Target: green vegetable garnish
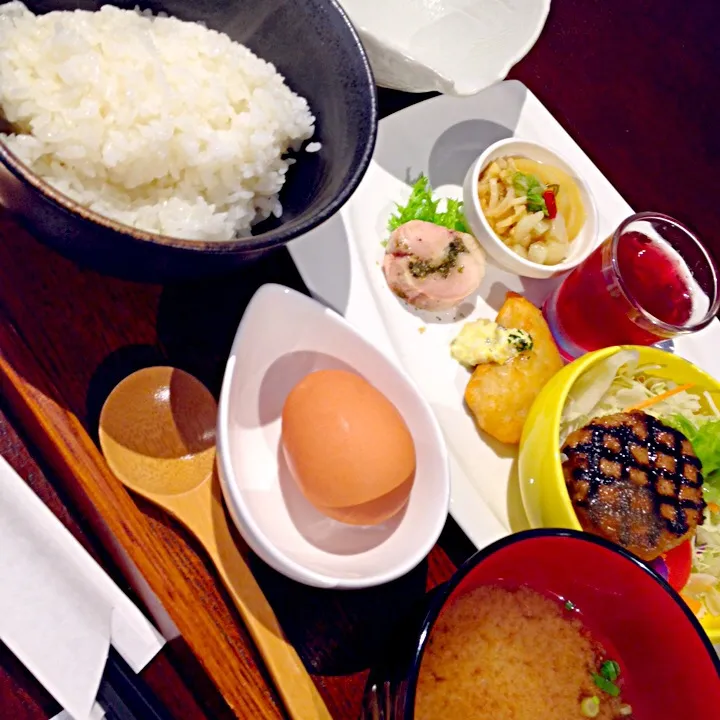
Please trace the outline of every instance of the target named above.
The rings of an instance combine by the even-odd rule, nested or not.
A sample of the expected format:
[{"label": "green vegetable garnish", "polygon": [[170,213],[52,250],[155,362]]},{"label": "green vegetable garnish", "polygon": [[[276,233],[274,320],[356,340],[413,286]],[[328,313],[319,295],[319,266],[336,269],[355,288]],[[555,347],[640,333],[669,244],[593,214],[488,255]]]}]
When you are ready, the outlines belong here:
[{"label": "green vegetable garnish", "polygon": [[683,433],[691,443],[696,454],[701,463],[704,480],[704,496],[707,501],[720,503],[720,419],[706,421],[697,426],[691,421],[682,415],[677,414],[662,419],[666,424]]},{"label": "green vegetable garnish", "polygon": [[526,205],[528,212],[537,212],[541,211],[547,216],[549,213],[543,194],[547,188],[535,175],[518,172],[513,175],[513,187],[517,195],[526,197]]},{"label": "green vegetable garnish", "polygon": [[614,660],[610,660],[603,663],[600,670],[600,674],[606,679],[613,682],[619,677],[620,673],[620,667],[618,663]]},{"label": "green vegetable garnish", "polygon": [[573,602],[569,600],[565,602],[565,607],[568,611],[572,611],[575,610],[575,606]]},{"label": "green vegetable garnish", "polygon": [[592,678],[596,686],[600,689],[613,697],[617,697],[619,695],[620,691],[617,685],[612,682],[601,675],[593,672]]},{"label": "green vegetable garnish", "polygon": [[509,331],[508,342],[515,347],[518,352],[523,352],[531,350],[533,347],[533,341],[531,336],[525,330],[513,329]]},{"label": "green vegetable garnish", "polygon": [[584,699],[581,703],[581,712],[584,717],[593,718],[599,714],[600,702],[599,698],[596,696],[592,696]]},{"label": "green vegetable garnish", "polygon": [[452,269],[457,265],[458,258],[462,253],[467,252],[467,249],[462,241],[458,239],[454,239],[449,244],[446,250],[444,257],[440,263],[434,264],[428,261],[416,259],[409,263],[409,269],[412,275],[417,278],[424,278],[431,274],[439,274],[446,278]]},{"label": "green vegetable garnish", "polygon": [[[460,232],[469,233],[469,231],[465,217],[462,211],[463,201],[449,199],[442,201],[438,199],[433,199],[433,192],[428,179],[425,175],[421,175],[413,185],[411,194],[407,202],[404,206],[397,204],[396,211],[391,217],[388,223],[388,229],[392,231],[411,220],[419,220],[428,222]],[[437,209],[441,202],[445,203],[445,208],[442,212]]]},{"label": "green vegetable garnish", "polygon": [[592,678],[597,687],[612,696],[615,697],[619,695],[619,689],[615,682],[618,678],[620,674],[620,666],[615,660],[608,660],[603,662],[600,668],[600,673],[593,673]]}]

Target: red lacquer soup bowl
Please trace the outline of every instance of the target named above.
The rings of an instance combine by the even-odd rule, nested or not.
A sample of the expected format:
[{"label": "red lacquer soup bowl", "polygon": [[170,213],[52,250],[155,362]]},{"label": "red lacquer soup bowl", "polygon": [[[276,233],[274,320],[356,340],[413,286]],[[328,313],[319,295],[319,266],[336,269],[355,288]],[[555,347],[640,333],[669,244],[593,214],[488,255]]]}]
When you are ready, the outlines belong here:
[{"label": "red lacquer soup bowl", "polygon": [[456,573],[449,582],[433,591],[388,644],[388,652],[383,664],[371,673],[364,701],[364,717],[388,720],[413,718],[417,678],[426,645],[440,612],[458,597],[483,585],[526,586],[544,595],[555,596],[560,604],[569,601],[578,609],[585,627],[620,661],[624,679],[623,697],[632,705],[632,720],[657,720],[709,718],[720,714],[720,661],[703,629],[677,593],[658,575],[631,554],[604,540],[575,530],[541,529],[513,534],[474,554]]}]

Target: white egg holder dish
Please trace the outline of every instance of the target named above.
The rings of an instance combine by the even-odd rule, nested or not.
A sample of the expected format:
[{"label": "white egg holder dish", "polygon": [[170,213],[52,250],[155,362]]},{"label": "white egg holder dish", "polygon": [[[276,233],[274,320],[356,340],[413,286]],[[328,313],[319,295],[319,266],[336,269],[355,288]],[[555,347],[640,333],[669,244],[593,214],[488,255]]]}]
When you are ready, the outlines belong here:
[{"label": "white egg holder dish", "polygon": [[[383,584],[403,575],[418,565],[436,543],[447,518],[450,491],[447,447],[433,412],[404,372],[335,312],[299,292],[269,283],[258,290],[245,312],[230,353],[219,403],[217,436],[218,464],[223,491],[231,515],[251,549],[274,569],[299,582],[323,588],[359,588]],[[304,497],[289,470],[282,448],[281,415],[287,396],[296,384],[312,371],[340,368],[360,375],[390,400],[402,415],[414,440],[416,455],[416,471],[412,489],[405,507],[389,520],[373,526],[354,526],[326,517]]]}]

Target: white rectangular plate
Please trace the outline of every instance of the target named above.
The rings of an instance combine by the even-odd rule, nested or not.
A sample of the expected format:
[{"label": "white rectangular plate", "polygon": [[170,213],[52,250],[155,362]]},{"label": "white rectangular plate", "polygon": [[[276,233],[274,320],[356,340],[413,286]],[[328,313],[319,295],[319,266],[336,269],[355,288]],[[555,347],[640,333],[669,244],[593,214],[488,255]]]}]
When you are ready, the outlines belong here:
[{"label": "white rectangular plate", "polygon": [[[600,209],[600,238],[606,238],[632,209],[573,140],[527,88],[515,80],[494,85],[476,96],[465,98],[441,97],[422,102],[381,121],[374,159],[359,188],[340,213],[318,229],[289,246],[294,261],[313,295],[345,316],[408,371],[433,408],[444,431],[452,458],[451,514],[477,547],[482,547],[501,536],[528,527],[521,500],[516,468],[517,449],[500,443],[478,431],[463,405],[463,393],[470,375],[449,356],[449,345],[465,321],[483,317],[493,320],[508,290],[520,292],[539,305],[557,280],[532,280],[512,275],[490,264],[471,312],[460,317],[413,312],[388,289],[380,267],[384,253],[381,243],[387,236],[387,222],[396,202],[404,202],[410,193],[408,183],[422,172],[427,174],[433,187],[447,196],[461,198],[461,183],[470,164],[488,145],[500,139],[515,136],[545,144],[566,157],[587,181]],[[676,351],[712,374],[720,376],[720,361],[710,348],[720,346],[720,324],[716,319],[707,330],[676,341]]]}]

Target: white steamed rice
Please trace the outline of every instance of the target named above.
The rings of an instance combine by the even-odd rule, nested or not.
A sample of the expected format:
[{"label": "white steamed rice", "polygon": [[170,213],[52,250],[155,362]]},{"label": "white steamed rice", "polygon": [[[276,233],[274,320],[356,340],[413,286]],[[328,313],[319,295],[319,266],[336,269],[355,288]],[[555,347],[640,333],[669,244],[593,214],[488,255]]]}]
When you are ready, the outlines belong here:
[{"label": "white steamed rice", "polygon": [[306,100],[291,91],[275,68],[229,37],[194,23],[106,6],[97,12],[54,12],[37,17],[18,1],[0,5],[0,109],[18,134],[0,135],[0,140],[39,176],[66,195],[99,214],[140,229],[186,239],[225,240],[250,233],[251,224],[283,211],[277,198],[292,160],[283,156],[313,136],[315,120]]}]

